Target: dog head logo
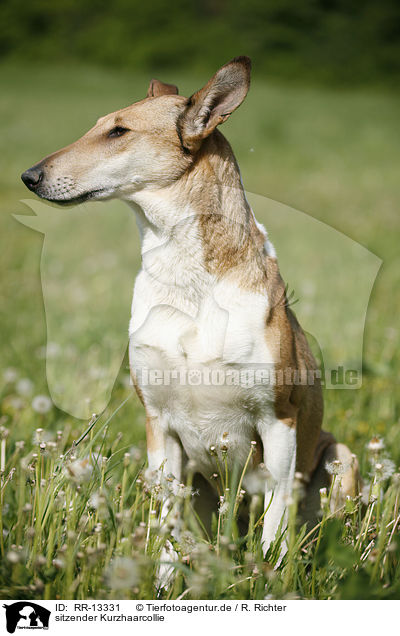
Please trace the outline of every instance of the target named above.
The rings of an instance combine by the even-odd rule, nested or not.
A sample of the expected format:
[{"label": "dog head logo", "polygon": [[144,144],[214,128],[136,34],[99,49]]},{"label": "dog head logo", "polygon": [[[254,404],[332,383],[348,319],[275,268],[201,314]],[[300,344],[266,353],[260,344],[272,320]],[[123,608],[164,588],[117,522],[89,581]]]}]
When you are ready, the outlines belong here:
[{"label": "dog head logo", "polygon": [[[41,275],[47,325],[47,348],[46,365],[49,390],[54,403],[63,410],[85,420],[94,412],[100,413],[107,405],[126,350],[128,338],[127,330],[133,282],[139,265],[139,249],[134,217],[128,207],[121,202],[94,203],[61,211],[42,201],[30,200],[27,203],[37,216],[16,216],[18,221],[45,234],[41,263]],[[246,193],[257,217],[265,224],[278,254],[281,272],[289,288],[289,303],[296,301],[294,309],[304,329],[316,341],[323,370],[323,381],[326,388],[357,388],[361,386],[363,338],[368,305],[372,288],[382,261],[361,245],[333,228],[304,213],[262,196]],[[142,267],[163,286],[169,283],[164,280],[163,247],[161,243],[142,253]],[[219,312],[214,323],[221,331],[221,347],[228,317]],[[147,317],[143,315],[141,325],[150,324],[154,312],[152,308]],[[182,222],[190,229],[190,217]],[[192,318],[202,311],[199,305]],[[163,304],[162,311],[168,312],[168,306]]]},{"label": "dog head logo", "polygon": [[21,223],[44,234],[40,270],[47,331],[46,369],[49,391],[54,404],[62,410],[78,418],[87,419],[95,412],[100,414],[107,405],[126,350],[131,298],[135,275],[139,264],[138,250],[132,246],[138,243],[135,219],[130,209],[121,202],[93,203],[63,210],[38,201],[28,201],[28,205],[37,215],[16,217]]},{"label": "dog head logo", "polygon": [[16,629],[48,629],[49,625],[49,620],[51,612],[47,609],[35,603],[26,601],[22,601],[8,605],[4,604],[6,615],[6,628],[9,633],[13,634]]}]

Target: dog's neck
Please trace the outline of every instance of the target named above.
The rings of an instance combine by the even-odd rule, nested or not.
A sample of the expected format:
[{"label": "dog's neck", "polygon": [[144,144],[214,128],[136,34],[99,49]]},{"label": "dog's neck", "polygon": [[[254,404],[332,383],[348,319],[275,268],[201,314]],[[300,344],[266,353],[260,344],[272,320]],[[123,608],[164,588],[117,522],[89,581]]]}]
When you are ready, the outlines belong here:
[{"label": "dog's neck", "polygon": [[[136,211],[142,245],[142,258],[151,251],[162,246],[168,253],[168,243],[174,251],[181,251],[186,267],[189,259],[192,268],[197,269],[201,266],[209,273],[219,278],[227,274],[245,270],[249,273],[249,267],[256,265],[252,260],[257,259],[257,253],[264,248],[265,235],[257,226],[252,211],[248,204],[243,187],[238,166],[229,143],[219,132],[214,132],[203,144],[190,167],[179,179],[163,189],[146,189],[135,193],[129,201]],[[180,264],[175,261],[175,267],[179,268]]]}]

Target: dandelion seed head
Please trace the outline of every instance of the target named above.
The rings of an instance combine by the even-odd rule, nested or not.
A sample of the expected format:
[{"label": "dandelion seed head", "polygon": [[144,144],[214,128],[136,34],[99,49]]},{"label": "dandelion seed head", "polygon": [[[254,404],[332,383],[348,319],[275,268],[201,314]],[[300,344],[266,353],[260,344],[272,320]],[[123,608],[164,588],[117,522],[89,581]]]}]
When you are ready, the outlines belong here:
[{"label": "dandelion seed head", "polygon": [[53,566],[58,570],[64,569],[65,567],[65,562],[63,559],[59,558],[55,558],[52,562]]},{"label": "dandelion seed head", "polygon": [[31,405],[34,411],[40,414],[44,414],[48,413],[51,409],[53,404],[51,400],[48,396],[44,395],[38,395],[33,398]]},{"label": "dandelion seed head", "polygon": [[371,439],[367,445],[367,449],[371,452],[373,453],[377,453],[383,450],[385,446],[383,440],[380,438],[375,436]]},{"label": "dandelion seed head", "polygon": [[228,501],[225,500],[225,497],[220,497],[219,509],[219,513],[222,515],[226,514],[227,513],[229,509],[229,505]]},{"label": "dandelion seed head", "polygon": [[20,560],[20,555],[16,552],[14,550],[10,550],[7,554],[7,559],[11,564],[15,564],[19,562]]},{"label": "dandelion seed head", "polygon": [[3,379],[5,383],[13,383],[17,380],[18,376],[18,374],[17,370],[13,367],[7,367],[3,372]]},{"label": "dandelion seed head", "polygon": [[82,458],[84,459],[75,460],[67,464],[64,470],[65,475],[71,480],[76,483],[80,483],[89,481],[92,475],[93,467],[88,458]]},{"label": "dandelion seed head", "polygon": [[98,509],[106,504],[106,499],[104,495],[101,491],[96,491],[90,497],[88,502],[90,507],[97,510]]},{"label": "dandelion seed head", "polygon": [[26,397],[32,394],[34,387],[33,382],[28,378],[21,378],[16,384],[16,390],[19,395]]},{"label": "dandelion seed head", "polygon": [[3,426],[0,426],[0,439],[5,439],[8,437],[9,433],[9,429]]},{"label": "dandelion seed head", "polygon": [[395,465],[393,461],[387,458],[386,458],[375,464],[375,469],[376,475],[378,480],[383,481],[387,479],[393,475],[395,471]]},{"label": "dandelion seed head", "polygon": [[133,559],[126,557],[117,557],[111,562],[106,574],[106,580],[108,585],[111,589],[118,590],[128,588],[138,584],[139,580],[139,576],[137,564]]},{"label": "dandelion seed head", "polygon": [[341,476],[345,474],[351,466],[350,462],[342,462],[339,460],[334,460],[331,462],[326,462],[325,467],[326,471],[330,474],[332,475]]},{"label": "dandelion seed head", "polygon": [[327,503],[328,501],[327,488],[324,487],[319,490],[320,495],[320,499],[321,505],[323,508]]},{"label": "dandelion seed head", "polygon": [[361,500],[364,505],[368,505],[370,503],[371,497],[371,484],[366,482],[365,482],[362,488],[361,493]]},{"label": "dandelion seed head", "polygon": [[55,342],[49,341],[46,348],[45,347],[43,352],[44,354],[47,358],[54,358],[58,356],[61,352],[61,348],[59,344]]}]

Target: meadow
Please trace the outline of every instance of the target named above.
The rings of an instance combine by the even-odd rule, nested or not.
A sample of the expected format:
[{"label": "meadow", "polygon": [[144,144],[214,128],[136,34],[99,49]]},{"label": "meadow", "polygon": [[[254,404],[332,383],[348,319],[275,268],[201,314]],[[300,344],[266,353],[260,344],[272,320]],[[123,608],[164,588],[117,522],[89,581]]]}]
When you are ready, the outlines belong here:
[{"label": "meadow", "polygon": [[[160,521],[160,501],[171,488],[165,475],[159,484],[146,469],[144,412],[128,381],[127,356],[122,352],[107,408],[93,420],[90,433],[75,446],[88,426],[89,415],[86,421],[58,408],[50,401],[45,367],[47,328],[40,271],[43,236],[18,223],[12,216],[30,213],[21,200],[31,198],[21,182],[19,174],[46,155],[79,137],[102,115],[144,97],[150,77],[136,73],[77,66],[24,66],[8,63],[1,66],[0,124],[2,144],[2,167],[0,174],[1,295],[0,536],[0,597],[5,598],[154,598],[243,598],[392,599],[400,597],[400,541],[399,532],[400,462],[399,327],[400,303],[398,137],[399,94],[380,89],[333,89],[284,84],[257,78],[245,103],[222,129],[234,148],[247,191],[304,211],[361,244],[383,261],[370,297],[364,335],[363,384],[359,390],[325,390],[325,426],[358,455],[365,485],[362,499],[348,500],[337,519],[329,514],[329,491],[321,497],[321,520],[314,534],[296,526],[296,509],[302,488],[294,488],[287,531],[289,552],[278,566],[280,536],[263,560],[261,551],[262,509],[259,495],[250,493],[250,523],[244,536],[238,533],[236,515],[241,493],[241,475],[222,475],[222,498],[211,535],[205,534],[192,509],[191,475],[175,496],[175,504],[165,523]],[[124,251],[132,269],[121,284],[124,297],[119,308],[96,295],[95,310],[112,312],[108,320],[128,329],[130,292],[140,260],[137,234],[128,246],[124,230],[114,223],[110,232],[103,230],[100,245]],[[157,565],[164,545],[171,540],[179,556],[169,588],[157,590]],[[93,249],[100,258],[94,231],[87,225],[77,236],[64,232],[64,242],[74,245],[77,260]],[[209,78],[180,72],[159,78],[179,85],[181,93],[189,95]],[[357,293],[353,277],[362,281],[363,271],[349,273],[338,268],[339,286],[350,296]],[[346,315],[341,322],[334,311],[335,298],[330,297],[332,320],[326,324],[333,335],[346,327]],[[81,387],[72,373],[68,394],[82,401]],[[179,542],[172,538],[179,506],[184,512]],[[324,277],[323,258],[310,254],[316,277]],[[84,348],[84,327],[73,335],[75,352]],[[79,366],[79,354],[72,363]]]}]

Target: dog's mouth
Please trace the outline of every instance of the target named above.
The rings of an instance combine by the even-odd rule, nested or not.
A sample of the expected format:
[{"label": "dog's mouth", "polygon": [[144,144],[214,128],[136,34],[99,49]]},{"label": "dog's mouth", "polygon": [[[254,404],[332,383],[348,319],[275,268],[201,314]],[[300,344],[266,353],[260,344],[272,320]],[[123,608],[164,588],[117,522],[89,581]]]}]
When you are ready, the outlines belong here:
[{"label": "dog's mouth", "polygon": [[37,195],[46,200],[50,202],[55,203],[62,206],[67,206],[80,204],[94,199],[103,198],[110,194],[106,189],[98,189],[96,190],[92,190],[70,198],[56,198],[42,194],[36,192]]}]

